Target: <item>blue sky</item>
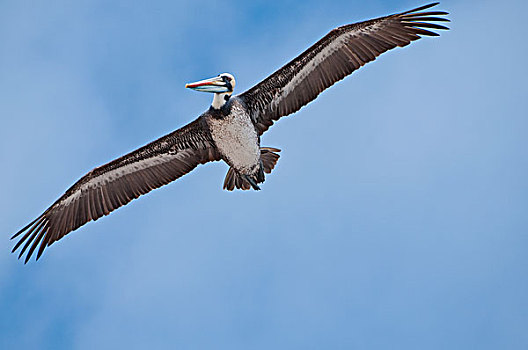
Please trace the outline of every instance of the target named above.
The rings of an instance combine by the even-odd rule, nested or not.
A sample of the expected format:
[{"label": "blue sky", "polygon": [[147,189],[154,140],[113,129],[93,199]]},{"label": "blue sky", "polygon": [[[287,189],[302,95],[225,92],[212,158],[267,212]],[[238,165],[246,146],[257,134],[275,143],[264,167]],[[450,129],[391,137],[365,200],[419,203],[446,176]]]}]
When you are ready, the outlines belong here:
[{"label": "blue sky", "polygon": [[528,6],[523,1],[443,1],[441,9],[451,11],[451,31],[391,52],[340,82],[298,113],[277,123],[262,139],[262,144],[283,149],[278,165],[259,192],[226,192],[221,189],[227,166],[221,163],[210,164],[94,223],[90,223],[48,249],[41,260],[23,265],[11,252],[10,236],[41,212],[84,173],[191,121],[211,104],[211,95],[184,89],[184,84],[226,71],[236,75],[238,92],[248,89],[336,26],[421,6],[417,1],[303,1],[271,2],[151,1],[147,2],[109,1],[4,1],[0,3],[0,158],[3,165],[0,228],[0,349],[113,349],[117,348],[248,349],[522,349],[528,347],[528,214],[528,176],[526,58],[528,51],[524,16]]}]

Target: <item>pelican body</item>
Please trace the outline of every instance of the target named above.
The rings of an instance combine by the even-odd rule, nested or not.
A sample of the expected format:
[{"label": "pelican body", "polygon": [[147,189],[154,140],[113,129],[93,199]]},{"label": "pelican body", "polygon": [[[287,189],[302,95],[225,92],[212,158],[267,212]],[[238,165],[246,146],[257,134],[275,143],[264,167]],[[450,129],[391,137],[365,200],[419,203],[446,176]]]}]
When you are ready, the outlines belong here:
[{"label": "pelican body", "polygon": [[194,90],[214,93],[213,101],[210,108],[201,115],[198,119],[211,138],[220,158],[226,162],[230,167],[224,183],[224,189],[231,190],[237,188],[246,190],[252,188],[260,191],[258,184],[265,181],[264,171],[270,173],[279,157],[277,153],[281,151],[274,148],[260,148],[260,139],[248,109],[242,98],[231,96],[236,83],[234,76],[228,73],[223,73],[218,76],[186,85],[186,87]]},{"label": "pelican body", "polygon": [[[236,177],[235,183],[239,183],[238,188],[247,189],[247,185],[243,185],[247,182],[256,190],[260,190],[257,184],[264,181],[263,167],[259,141],[259,137],[248,112],[240,98],[231,98],[218,110],[212,107],[203,116],[211,134],[212,138],[224,161],[229,164]],[[233,189],[232,184],[228,181],[226,176],[224,188],[231,190]]]},{"label": "pelican body", "polygon": [[20,237],[12,252],[20,248],[19,258],[26,252],[26,263],[38,247],[37,260],[46,248],[69,233],[90,221],[99,219],[136,198],[173,181],[194,169],[200,164],[222,160],[230,166],[224,181],[224,189],[259,190],[266,174],[271,173],[279,158],[280,149],[260,146],[260,136],[279,119],[295,112],[314,99],[323,91],[383,53],[396,47],[403,47],[423,36],[439,36],[430,29],[444,30],[449,28],[434,22],[448,21],[443,11],[423,11],[439,4],[434,3],[408,11],[336,28],[305,51],[257,85],[240,95],[232,96],[236,83],[232,74],[224,73],[212,78],[188,84],[187,88],[214,94],[210,108],[195,120],[187,125],[105,165],[95,168],[80,179],[43,213],[15,234],[12,238]]}]

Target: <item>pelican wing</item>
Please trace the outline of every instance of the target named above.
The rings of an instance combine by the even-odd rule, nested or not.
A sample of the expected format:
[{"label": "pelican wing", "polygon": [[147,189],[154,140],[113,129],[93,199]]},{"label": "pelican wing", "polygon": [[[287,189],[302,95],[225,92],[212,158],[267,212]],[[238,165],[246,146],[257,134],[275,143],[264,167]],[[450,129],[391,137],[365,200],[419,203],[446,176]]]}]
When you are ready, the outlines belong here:
[{"label": "pelican wing", "polygon": [[14,247],[13,252],[23,245],[18,258],[20,258],[29,247],[25,261],[27,262],[39,244],[37,260],[46,248],[70,232],[92,220],[96,220],[144,194],[169,183],[189,172],[199,165],[211,161],[220,160],[220,156],[202,119],[199,118],[186,126],[163,137],[139,149],[121,157],[107,164],[94,169],[80,179],[61,197],[41,215],[17,233],[11,239],[22,235]]},{"label": "pelican wing", "polygon": [[316,98],[320,93],[376,57],[385,52],[396,47],[403,47],[423,36],[438,36],[432,29],[449,29],[433,22],[450,20],[438,16],[444,16],[449,13],[438,11],[423,12],[439,3],[434,3],[405,12],[336,28],[293,60],[254,87],[238,96],[245,102],[251,114],[255,125],[259,134],[264,133],[277,119],[295,112]]}]

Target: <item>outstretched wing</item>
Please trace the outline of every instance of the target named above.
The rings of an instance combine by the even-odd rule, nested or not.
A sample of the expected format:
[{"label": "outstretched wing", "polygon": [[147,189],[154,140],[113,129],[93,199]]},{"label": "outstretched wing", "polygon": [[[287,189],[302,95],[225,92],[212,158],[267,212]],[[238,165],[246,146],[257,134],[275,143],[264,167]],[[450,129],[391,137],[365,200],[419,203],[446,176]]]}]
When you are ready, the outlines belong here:
[{"label": "outstretched wing", "polygon": [[23,234],[13,249],[15,251],[25,243],[20,252],[19,259],[29,247],[25,261],[27,262],[40,242],[37,260],[46,248],[70,232],[92,220],[96,220],[138,197],[173,181],[194,169],[197,165],[212,161],[219,160],[220,156],[202,119],[199,118],[186,126],[116,160],[94,169],[77,181],[72,187],[41,215],[13,236],[12,239]]},{"label": "outstretched wing", "polygon": [[427,29],[449,29],[433,22],[450,20],[439,16],[444,16],[449,13],[439,11],[425,12],[422,11],[439,4],[434,3],[405,12],[367,21],[343,26],[336,28],[296,58],[257,85],[239,96],[245,103],[251,114],[259,134],[264,133],[277,119],[295,112],[314,99],[324,90],[331,86],[368,62],[372,61],[381,54],[396,47],[403,47],[423,36],[438,36],[438,34]]}]

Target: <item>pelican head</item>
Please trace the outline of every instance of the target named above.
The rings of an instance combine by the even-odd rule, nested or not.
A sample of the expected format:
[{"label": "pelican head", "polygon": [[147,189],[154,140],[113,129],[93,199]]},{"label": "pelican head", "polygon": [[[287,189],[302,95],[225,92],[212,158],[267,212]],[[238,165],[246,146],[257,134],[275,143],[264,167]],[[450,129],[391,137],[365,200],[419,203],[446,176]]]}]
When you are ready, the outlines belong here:
[{"label": "pelican head", "polygon": [[234,76],[228,73],[223,73],[215,77],[188,84],[184,87],[199,91],[206,92],[215,93],[212,105],[213,109],[220,109],[226,102],[229,98],[233,92],[236,83]]}]

